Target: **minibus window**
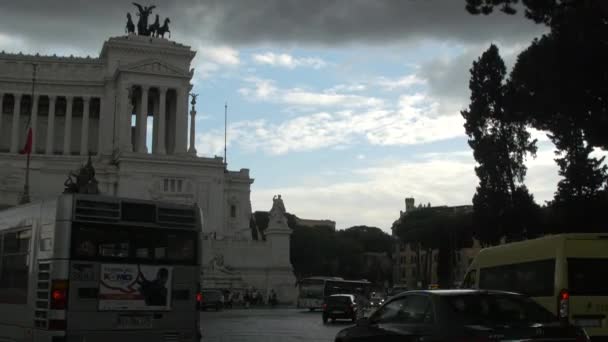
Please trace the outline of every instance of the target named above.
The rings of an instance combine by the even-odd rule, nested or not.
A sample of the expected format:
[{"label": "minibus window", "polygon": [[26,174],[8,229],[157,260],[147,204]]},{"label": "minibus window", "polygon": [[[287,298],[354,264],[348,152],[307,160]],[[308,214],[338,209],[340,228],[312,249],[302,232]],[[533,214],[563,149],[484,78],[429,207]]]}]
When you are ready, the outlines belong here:
[{"label": "minibus window", "polygon": [[605,275],[604,271],[608,268],[608,258],[568,258],[568,288],[570,295],[604,296],[608,295],[608,288],[605,282]]},{"label": "minibus window", "polygon": [[482,289],[512,291],[525,294],[529,296],[553,296],[554,290],[555,259],[505,265],[480,269],[480,276],[479,287]]}]

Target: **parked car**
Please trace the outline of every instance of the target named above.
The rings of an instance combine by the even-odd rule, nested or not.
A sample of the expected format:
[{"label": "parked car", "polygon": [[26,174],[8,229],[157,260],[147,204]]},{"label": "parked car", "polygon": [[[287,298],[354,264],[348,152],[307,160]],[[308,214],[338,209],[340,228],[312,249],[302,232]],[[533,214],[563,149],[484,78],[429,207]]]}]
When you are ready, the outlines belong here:
[{"label": "parked car", "polygon": [[356,296],[351,294],[335,294],[325,298],[322,308],[323,309],[322,318],[323,323],[326,324],[330,319],[333,323],[337,319],[348,319],[354,322],[359,318],[361,308]]},{"label": "parked car", "polygon": [[369,317],[358,320],[356,326],[344,329],[337,334],[335,342],[368,341],[431,341],[435,342],[476,341],[485,342],[511,340],[516,341],[556,341],[589,342],[588,337],[583,329],[560,321],[556,316],[534,301],[525,296],[510,292],[478,290],[421,290],[405,292],[390,299]]},{"label": "parked car", "polygon": [[222,309],[224,305],[224,297],[222,292],[218,290],[203,290],[201,294],[200,309],[203,310],[207,310],[208,308],[212,308],[218,311]]}]

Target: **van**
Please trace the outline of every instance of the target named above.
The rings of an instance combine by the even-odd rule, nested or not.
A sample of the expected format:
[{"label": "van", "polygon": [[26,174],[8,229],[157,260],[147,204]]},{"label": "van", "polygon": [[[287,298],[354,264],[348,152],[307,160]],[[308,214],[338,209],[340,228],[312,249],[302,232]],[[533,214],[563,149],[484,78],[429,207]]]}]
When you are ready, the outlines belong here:
[{"label": "van", "polygon": [[470,265],[465,276],[462,287],[467,288],[512,291],[527,295],[563,320],[584,328],[593,340],[608,340],[608,235],[584,233],[554,235],[482,249]]}]

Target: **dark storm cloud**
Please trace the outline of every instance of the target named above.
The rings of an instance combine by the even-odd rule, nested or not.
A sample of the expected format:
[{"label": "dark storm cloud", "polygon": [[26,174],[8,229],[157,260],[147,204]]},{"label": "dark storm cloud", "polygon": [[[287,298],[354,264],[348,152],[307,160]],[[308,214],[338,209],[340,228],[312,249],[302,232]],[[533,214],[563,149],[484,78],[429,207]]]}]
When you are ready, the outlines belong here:
[{"label": "dark storm cloud", "polygon": [[[157,6],[153,13],[171,17],[173,38],[184,42],[203,41],[234,45],[246,45],[266,42],[271,43],[333,45],[347,43],[380,44],[391,42],[403,42],[427,38],[472,43],[498,39],[507,43],[526,39],[543,29],[520,16],[509,16],[497,13],[487,17],[469,15],[464,9],[464,0],[198,0],[158,0],[149,2]],[[0,0],[0,34],[25,40],[27,44],[42,48],[49,46],[75,46],[87,51],[97,51],[103,38],[124,34],[125,12],[130,11],[136,22],[135,8],[130,1],[109,0],[101,1],[54,0],[50,1],[16,0]]]}]

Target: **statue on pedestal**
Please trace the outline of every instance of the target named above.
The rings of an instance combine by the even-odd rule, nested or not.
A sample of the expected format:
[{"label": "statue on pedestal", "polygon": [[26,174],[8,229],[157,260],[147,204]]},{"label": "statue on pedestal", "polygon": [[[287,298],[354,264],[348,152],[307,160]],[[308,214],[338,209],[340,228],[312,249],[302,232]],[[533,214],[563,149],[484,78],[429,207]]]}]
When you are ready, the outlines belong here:
[{"label": "statue on pedestal", "polygon": [[134,33],[135,31],[135,26],[132,20],[131,14],[129,13],[127,13],[127,23],[125,28],[125,32],[129,34]]},{"label": "statue on pedestal", "polygon": [[275,195],[273,198],[273,205],[269,213],[269,218],[271,223],[273,222],[281,224],[286,222],[285,218],[286,210],[282,199],[280,193],[279,195]]}]

